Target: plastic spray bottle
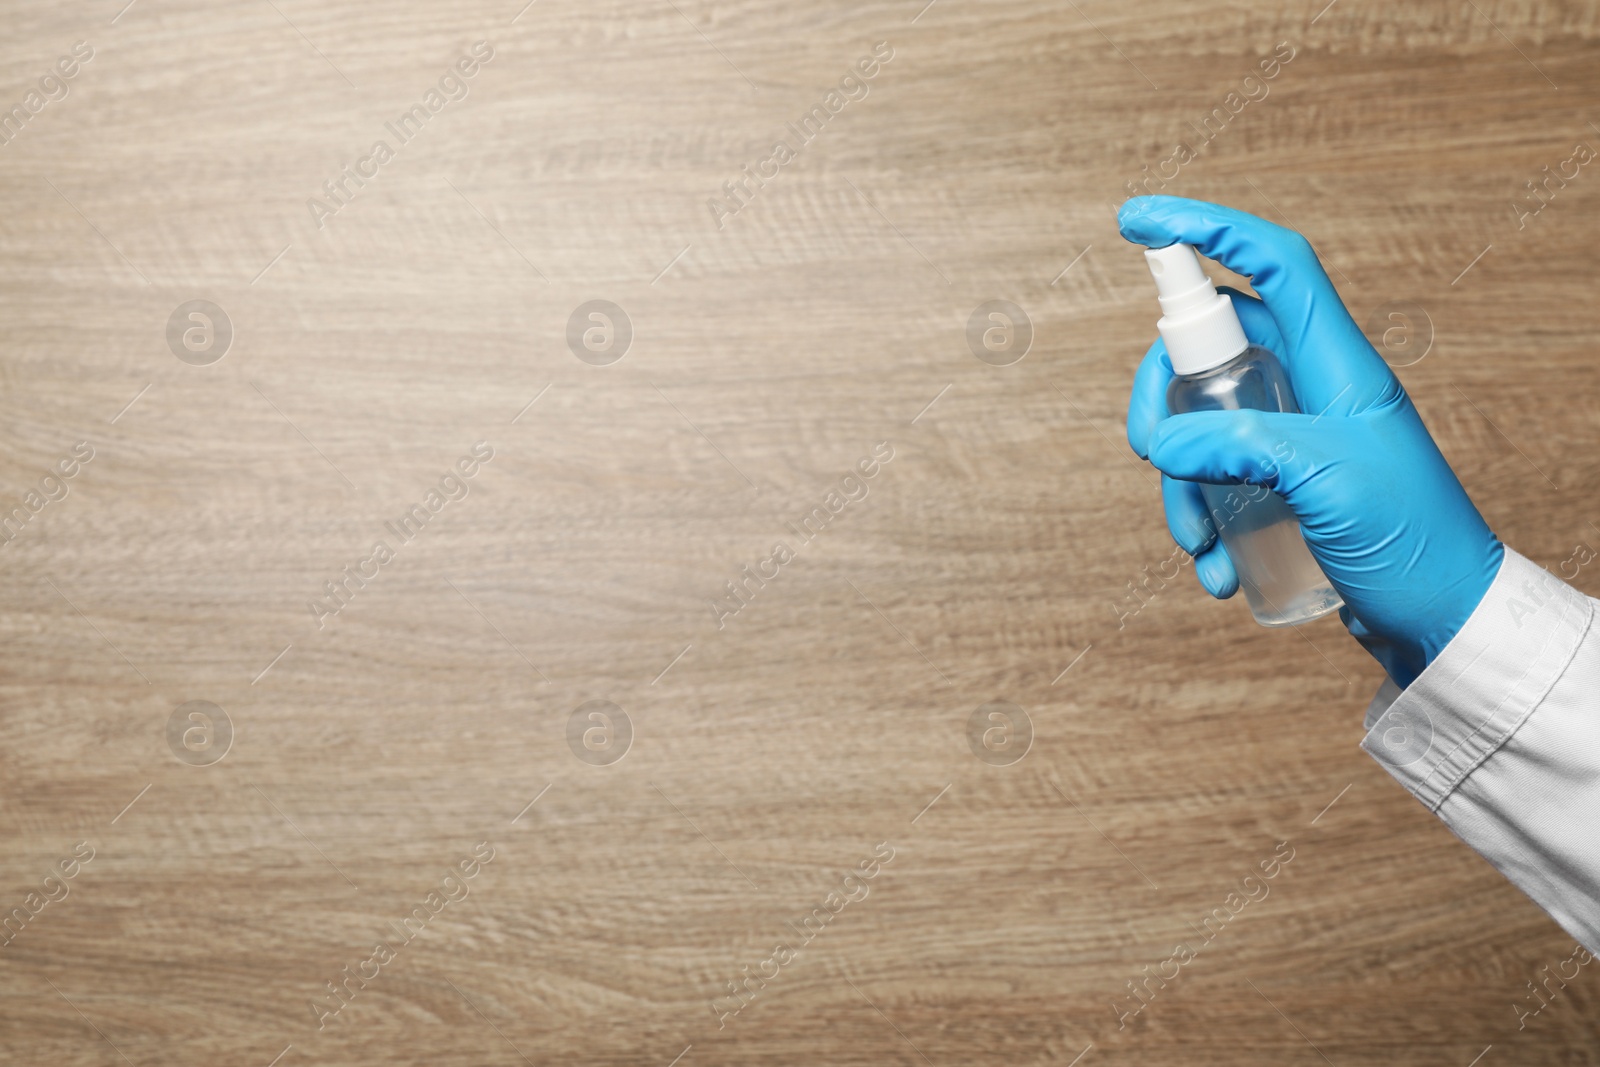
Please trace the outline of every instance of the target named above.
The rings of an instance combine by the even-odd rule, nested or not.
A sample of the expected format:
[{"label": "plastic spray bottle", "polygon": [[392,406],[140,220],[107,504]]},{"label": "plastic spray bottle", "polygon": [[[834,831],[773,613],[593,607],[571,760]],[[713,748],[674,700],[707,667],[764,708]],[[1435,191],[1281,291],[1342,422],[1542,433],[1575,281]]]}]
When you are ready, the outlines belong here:
[{"label": "plastic spray bottle", "polygon": [[[1289,379],[1274,352],[1248,341],[1228,294],[1218,293],[1203,270],[1191,244],[1177,244],[1144,252],[1156,284],[1163,316],[1158,323],[1175,374],[1167,393],[1168,410],[1173,414],[1210,410],[1253,409],[1278,412],[1298,412]],[[1269,627],[1299,625],[1336,611],[1343,602],[1306,546],[1298,520],[1280,496],[1261,486],[1203,484],[1200,488],[1222,544],[1234,566],[1256,622]]]}]

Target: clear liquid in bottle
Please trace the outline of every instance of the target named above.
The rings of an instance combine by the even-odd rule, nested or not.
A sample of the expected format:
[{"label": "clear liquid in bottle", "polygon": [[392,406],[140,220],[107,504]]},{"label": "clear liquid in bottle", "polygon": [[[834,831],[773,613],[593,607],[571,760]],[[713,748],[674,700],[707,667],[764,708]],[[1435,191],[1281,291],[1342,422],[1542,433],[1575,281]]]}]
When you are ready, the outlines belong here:
[{"label": "clear liquid in bottle", "polygon": [[[1263,486],[1204,484],[1200,489],[1257,623],[1271,627],[1298,625],[1337,611],[1344,604],[1307,547],[1297,517],[1279,496]],[[1201,373],[1175,376],[1168,389],[1168,409],[1173,414],[1201,411],[1250,409],[1291,412],[1298,411],[1288,378],[1273,352],[1253,344],[1231,360]]]}]

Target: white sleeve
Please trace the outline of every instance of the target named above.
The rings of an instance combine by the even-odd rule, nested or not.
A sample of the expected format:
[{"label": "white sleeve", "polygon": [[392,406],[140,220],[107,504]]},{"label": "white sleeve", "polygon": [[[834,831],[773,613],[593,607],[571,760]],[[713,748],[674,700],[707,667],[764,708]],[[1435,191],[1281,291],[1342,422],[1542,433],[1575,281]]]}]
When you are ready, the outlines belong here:
[{"label": "white sleeve", "polygon": [[1590,952],[1600,954],[1600,636],[1593,625],[1595,602],[1509,548],[1492,586],[1461,631],[1406,691],[1387,680],[1368,708],[1363,748],[1456,834],[1537,903]]}]

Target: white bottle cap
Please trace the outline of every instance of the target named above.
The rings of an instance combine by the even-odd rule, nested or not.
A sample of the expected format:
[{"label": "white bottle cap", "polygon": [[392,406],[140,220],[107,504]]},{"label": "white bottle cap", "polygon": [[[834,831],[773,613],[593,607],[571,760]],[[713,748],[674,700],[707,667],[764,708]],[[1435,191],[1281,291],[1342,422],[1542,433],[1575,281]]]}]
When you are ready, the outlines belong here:
[{"label": "white bottle cap", "polygon": [[1156,284],[1163,315],[1157,325],[1166,346],[1175,375],[1193,375],[1215,368],[1241,354],[1249,345],[1229,296],[1217,292],[1202,269],[1192,245],[1179,243],[1160,249],[1147,249],[1144,254]]}]

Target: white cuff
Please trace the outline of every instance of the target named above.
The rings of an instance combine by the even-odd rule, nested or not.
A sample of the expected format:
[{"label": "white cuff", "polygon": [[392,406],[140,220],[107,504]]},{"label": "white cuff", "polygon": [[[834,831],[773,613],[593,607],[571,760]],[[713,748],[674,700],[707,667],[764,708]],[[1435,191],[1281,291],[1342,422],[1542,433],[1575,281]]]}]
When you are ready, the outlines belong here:
[{"label": "white cuff", "polygon": [[1361,746],[1431,811],[1436,811],[1464,779],[1513,735],[1562,676],[1591,626],[1593,609],[1590,599],[1524,557],[1506,548],[1504,561],[1490,588],[1463,628],[1415,681],[1404,691],[1387,679],[1367,709],[1368,731]]}]

